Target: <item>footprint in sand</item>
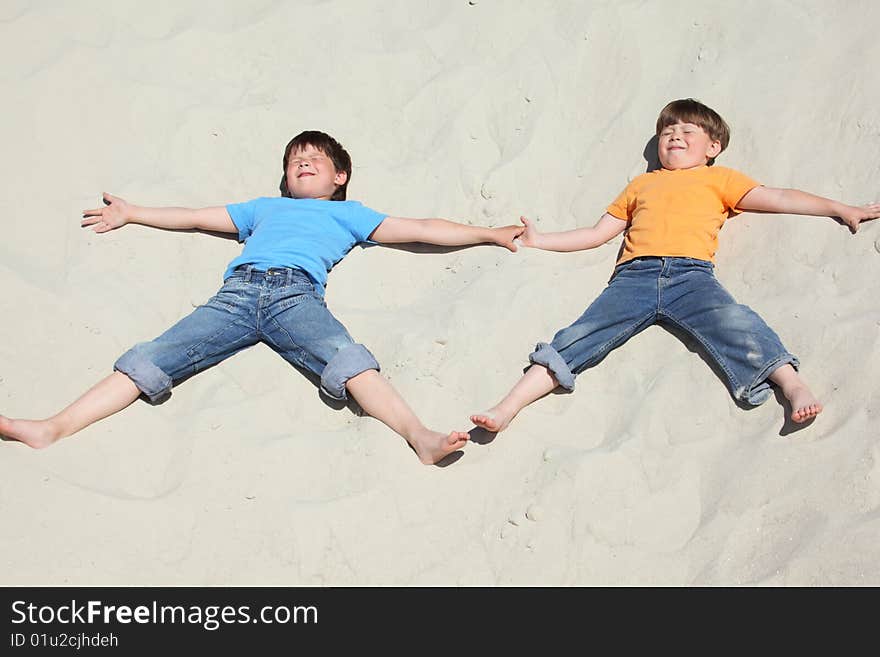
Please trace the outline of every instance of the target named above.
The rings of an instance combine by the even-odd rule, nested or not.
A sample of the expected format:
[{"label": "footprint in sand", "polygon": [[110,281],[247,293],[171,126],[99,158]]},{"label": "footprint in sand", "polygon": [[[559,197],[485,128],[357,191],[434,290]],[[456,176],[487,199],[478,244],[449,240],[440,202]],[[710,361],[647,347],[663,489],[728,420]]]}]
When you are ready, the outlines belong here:
[{"label": "footprint in sand", "polygon": [[524,513],[516,512],[511,512],[508,516],[506,522],[500,531],[500,536],[503,540],[514,535],[523,524],[523,520],[527,520],[533,523],[537,523],[546,517],[546,513],[543,507],[537,503],[531,503]]}]

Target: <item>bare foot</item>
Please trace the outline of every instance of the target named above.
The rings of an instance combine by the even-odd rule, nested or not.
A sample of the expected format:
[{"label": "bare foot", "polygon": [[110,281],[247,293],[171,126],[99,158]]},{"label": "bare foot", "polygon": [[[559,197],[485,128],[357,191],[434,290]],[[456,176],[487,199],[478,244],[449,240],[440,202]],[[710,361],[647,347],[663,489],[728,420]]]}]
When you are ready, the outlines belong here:
[{"label": "bare foot", "polygon": [[791,419],[797,423],[803,423],[817,416],[823,409],[822,405],[805,385],[801,385],[788,390],[783,391],[792,408]]},{"label": "bare foot", "polygon": [[496,407],[481,414],[475,414],[470,416],[470,420],[476,425],[494,433],[498,433],[506,428],[514,417],[512,413],[505,412],[498,407]]},{"label": "bare foot", "polygon": [[447,435],[425,429],[425,431],[416,435],[409,441],[422,463],[428,465],[435,464],[451,453],[463,447],[469,438],[469,434],[465,432],[452,431]]},{"label": "bare foot", "polygon": [[38,449],[48,447],[62,437],[61,432],[48,420],[37,421],[29,420],[16,420],[0,415],[0,435],[23,443],[33,448]]}]

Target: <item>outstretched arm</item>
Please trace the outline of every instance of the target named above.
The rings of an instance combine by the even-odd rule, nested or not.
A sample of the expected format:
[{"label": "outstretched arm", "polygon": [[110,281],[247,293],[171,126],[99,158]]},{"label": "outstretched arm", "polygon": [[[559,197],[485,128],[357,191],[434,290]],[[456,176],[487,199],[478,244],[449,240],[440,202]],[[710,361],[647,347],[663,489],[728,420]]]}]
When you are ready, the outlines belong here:
[{"label": "outstretched arm", "polygon": [[103,196],[106,206],[84,211],[83,216],[82,227],[91,227],[97,233],[104,233],[121,227],[129,223],[135,223],[153,227],[169,229],[193,229],[237,234],[238,230],[224,206],[195,209],[171,207],[154,208],[137,206],[130,204],[121,198],[104,193]]},{"label": "outstretched arm", "polygon": [[371,234],[370,239],[380,243],[410,243],[417,242],[445,246],[462,246],[487,243],[503,246],[511,251],[517,251],[517,246],[512,241],[523,231],[523,227],[513,225],[496,228],[492,228],[467,225],[439,218],[421,219],[394,217],[389,216],[385,218]]},{"label": "outstretched arm", "polygon": [[605,243],[622,233],[626,227],[627,222],[605,212],[593,227],[576,229],[572,230],[552,233],[540,233],[532,225],[530,221],[524,217],[519,217],[525,228],[519,241],[524,246],[551,251],[568,252],[592,249]]},{"label": "outstretched arm", "polygon": [[861,206],[854,206],[794,189],[783,189],[760,186],[752,189],[737,203],[737,209],[741,210],[804,215],[838,217],[847,225],[852,233],[856,233],[862,221],[880,217],[880,202]]}]

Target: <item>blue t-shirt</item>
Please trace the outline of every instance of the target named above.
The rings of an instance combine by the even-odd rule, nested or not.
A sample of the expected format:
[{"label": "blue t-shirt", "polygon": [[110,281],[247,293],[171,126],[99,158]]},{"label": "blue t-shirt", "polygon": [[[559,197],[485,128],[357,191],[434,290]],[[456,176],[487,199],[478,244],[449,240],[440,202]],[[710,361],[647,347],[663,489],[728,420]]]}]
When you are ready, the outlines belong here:
[{"label": "blue t-shirt", "polygon": [[356,201],[333,201],[313,199],[296,199],[281,197],[264,197],[243,203],[226,205],[226,209],[239,232],[239,241],[245,244],[242,254],[230,263],[224,275],[225,280],[237,266],[249,264],[260,270],[266,270],[272,267],[294,267],[305,271],[322,294],[328,273],[355,245],[365,241],[386,216],[362,205]]}]

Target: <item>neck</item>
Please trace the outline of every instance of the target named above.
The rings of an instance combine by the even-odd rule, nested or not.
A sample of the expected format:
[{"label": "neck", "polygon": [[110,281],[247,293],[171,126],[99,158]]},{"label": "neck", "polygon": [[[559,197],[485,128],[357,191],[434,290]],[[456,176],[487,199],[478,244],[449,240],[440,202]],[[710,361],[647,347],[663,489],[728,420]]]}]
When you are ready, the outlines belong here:
[{"label": "neck", "polygon": [[662,165],[662,169],[666,171],[682,171],[693,170],[697,169],[702,168],[708,165],[708,163],[704,163],[702,164],[698,164],[691,167],[671,168]]}]

